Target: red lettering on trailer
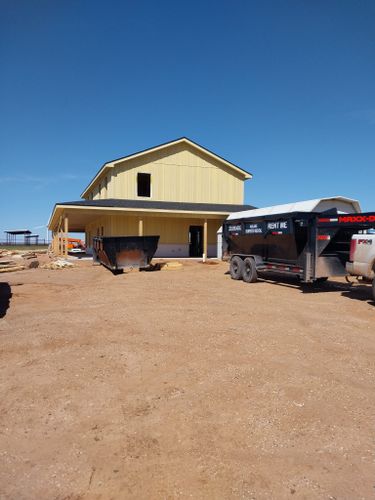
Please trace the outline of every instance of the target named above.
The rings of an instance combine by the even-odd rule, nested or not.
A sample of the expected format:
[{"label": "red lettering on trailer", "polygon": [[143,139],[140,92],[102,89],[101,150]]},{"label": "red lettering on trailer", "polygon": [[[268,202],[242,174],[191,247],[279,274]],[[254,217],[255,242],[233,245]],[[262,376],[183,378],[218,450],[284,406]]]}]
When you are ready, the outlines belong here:
[{"label": "red lettering on trailer", "polygon": [[358,240],[358,244],[366,244],[370,245],[372,244],[372,240],[370,239],[358,239],[357,242]]},{"label": "red lettering on trailer", "polygon": [[371,222],[375,222],[375,215],[366,216],[366,215],[354,215],[349,216],[340,216],[339,219],[339,223],[360,223]]}]

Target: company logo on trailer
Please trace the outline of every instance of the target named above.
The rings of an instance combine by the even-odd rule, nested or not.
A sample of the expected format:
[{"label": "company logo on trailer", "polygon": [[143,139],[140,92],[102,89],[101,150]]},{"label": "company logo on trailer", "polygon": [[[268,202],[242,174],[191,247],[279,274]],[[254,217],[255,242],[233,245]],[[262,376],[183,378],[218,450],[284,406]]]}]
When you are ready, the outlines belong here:
[{"label": "company logo on trailer", "polygon": [[372,245],[372,240],[370,239],[358,239],[357,242],[358,240],[358,244]]},{"label": "company logo on trailer", "polygon": [[329,217],[319,218],[318,221],[320,223],[337,223],[342,224],[365,223],[375,223],[375,215],[363,215],[359,214],[357,215],[342,215],[338,217]]},{"label": "company logo on trailer", "polygon": [[339,219],[339,223],[360,223],[371,222],[375,222],[375,215],[352,215],[348,216],[340,216]]}]

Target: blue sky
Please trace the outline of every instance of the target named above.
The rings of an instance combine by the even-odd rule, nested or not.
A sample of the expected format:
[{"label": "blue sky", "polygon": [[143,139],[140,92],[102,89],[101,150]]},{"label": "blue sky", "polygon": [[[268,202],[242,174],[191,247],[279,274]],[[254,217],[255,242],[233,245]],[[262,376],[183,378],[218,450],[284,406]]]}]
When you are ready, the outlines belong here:
[{"label": "blue sky", "polygon": [[4,229],[18,227],[36,228],[46,223],[55,202],[78,199],[81,191],[104,162],[182,136],[187,136],[254,174],[253,180],[247,181],[245,202],[260,206],[338,194],[359,199],[364,210],[375,210],[375,3],[371,0],[198,1],[180,2],[164,0],[144,2],[77,0],[0,0],[0,189],[0,240]]}]

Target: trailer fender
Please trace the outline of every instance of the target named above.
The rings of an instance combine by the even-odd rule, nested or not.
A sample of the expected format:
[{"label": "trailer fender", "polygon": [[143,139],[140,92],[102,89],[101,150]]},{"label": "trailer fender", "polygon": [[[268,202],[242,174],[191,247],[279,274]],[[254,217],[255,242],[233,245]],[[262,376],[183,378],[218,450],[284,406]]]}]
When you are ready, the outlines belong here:
[{"label": "trailer fender", "polygon": [[262,257],[258,255],[250,255],[252,256],[248,256],[253,259],[257,268],[264,265],[264,262]]}]

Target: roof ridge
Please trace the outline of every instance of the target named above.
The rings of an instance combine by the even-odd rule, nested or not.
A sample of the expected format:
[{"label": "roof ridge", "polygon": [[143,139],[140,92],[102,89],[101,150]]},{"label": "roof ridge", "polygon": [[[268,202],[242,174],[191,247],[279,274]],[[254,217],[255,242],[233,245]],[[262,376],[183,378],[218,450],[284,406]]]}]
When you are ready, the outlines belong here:
[{"label": "roof ridge", "polygon": [[111,164],[113,164],[120,161],[124,161],[140,155],[146,154],[154,150],[158,150],[165,147],[170,146],[181,141],[185,141],[202,150],[206,152],[206,154],[211,155],[221,161],[228,165],[232,168],[241,172],[244,176],[244,180],[252,178],[252,174],[230,161],[207,148],[192,140],[185,136],[180,137],[171,141],[165,142],[158,145],[138,151],[132,153],[109,161],[105,162],[83,191],[81,195],[82,197],[89,190],[91,185],[99,178],[105,168],[110,168]]}]

